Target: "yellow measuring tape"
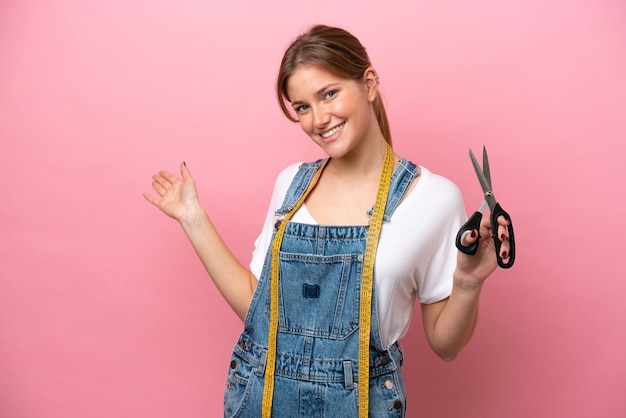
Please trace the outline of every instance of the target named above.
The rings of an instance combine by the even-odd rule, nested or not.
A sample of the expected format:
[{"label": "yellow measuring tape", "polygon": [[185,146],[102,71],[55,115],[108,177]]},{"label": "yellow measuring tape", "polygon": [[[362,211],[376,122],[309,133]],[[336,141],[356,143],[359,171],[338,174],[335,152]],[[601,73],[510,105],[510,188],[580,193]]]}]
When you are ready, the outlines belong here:
[{"label": "yellow measuring tape", "polygon": [[371,310],[374,264],[386,203],[393,167],[393,152],[388,144],[377,194],[369,227],[363,266],[361,285],[359,344],[358,388],[359,392],[359,417],[368,418],[369,398],[369,353],[371,322]]},{"label": "yellow measuring tape", "polygon": [[[394,160],[392,148],[388,144],[386,152],[372,216],[370,221],[362,274],[360,298],[359,358],[358,384],[359,392],[359,417],[368,418],[369,398],[369,352],[371,325],[371,304],[372,300],[374,264],[392,172]],[[270,292],[270,320],[268,338],[268,348],[265,372],[265,379],[262,404],[262,418],[270,418],[271,414],[274,386],[277,332],[278,328],[279,266],[278,255],[286,226],[289,220],[302,204],[319,179],[327,159],[316,172],[307,189],[293,207],[285,216],[280,223],[272,244],[272,250]]]}]

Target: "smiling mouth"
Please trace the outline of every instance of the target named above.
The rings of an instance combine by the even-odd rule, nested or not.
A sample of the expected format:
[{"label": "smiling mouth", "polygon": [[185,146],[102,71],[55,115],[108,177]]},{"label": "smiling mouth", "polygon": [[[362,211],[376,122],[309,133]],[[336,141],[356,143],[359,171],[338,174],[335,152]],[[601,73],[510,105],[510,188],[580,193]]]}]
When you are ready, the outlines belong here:
[{"label": "smiling mouth", "polygon": [[341,130],[344,126],[346,122],[343,122],[343,123],[328,131],[321,134],[319,135],[323,138],[328,138],[330,137]]}]

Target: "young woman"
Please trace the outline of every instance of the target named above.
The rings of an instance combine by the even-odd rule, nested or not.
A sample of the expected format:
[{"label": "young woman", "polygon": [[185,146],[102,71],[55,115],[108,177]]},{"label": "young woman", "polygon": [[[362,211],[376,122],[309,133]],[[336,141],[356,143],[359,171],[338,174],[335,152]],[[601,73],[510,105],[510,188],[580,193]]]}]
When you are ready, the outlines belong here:
[{"label": "young woman", "polygon": [[[476,323],[480,291],[486,278],[496,267],[496,256],[488,219],[479,228],[464,236],[463,243],[470,246],[481,235],[478,254],[470,256],[457,252],[453,241],[466,216],[460,191],[449,181],[392,153],[388,120],[378,91],[379,77],[360,41],[343,29],[317,25],[296,39],[285,52],[277,80],[277,95],[282,110],[329,156],[325,160],[290,165],[277,178],[265,224],[257,241],[249,269],[239,263],[221,239],[198,200],[195,183],[184,163],[180,166],[181,178],[164,171],[154,176],[152,185],[159,197],[144,194],[147,200],[180,223],[194,248],[224,298],[244,322],[244,329],[234,348],[225,391],[225,416],[320,417],[404,417],[406,400],[401,369],[404,354],[398,342],[407,332],[416,298],[420,302],[425,334],[434,352],[447,362],[455,358],[471,337]],[[501,255],[506,259],[508,248],[507,220],[500,218],[498,236],[502,238]]]}]

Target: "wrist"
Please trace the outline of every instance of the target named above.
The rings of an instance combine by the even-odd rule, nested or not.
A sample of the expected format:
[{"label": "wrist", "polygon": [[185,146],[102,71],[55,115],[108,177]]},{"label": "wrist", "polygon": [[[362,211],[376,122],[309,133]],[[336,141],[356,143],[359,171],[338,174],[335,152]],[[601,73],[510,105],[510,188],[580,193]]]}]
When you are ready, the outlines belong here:
[{"label": "wrist", "polygon": [[485,281],[472,275],[464,274],[456,270],[453,276],[453,286],[459,290],[469,292],[480,292]]},{"label": "wrist", "polygon": [[201,223],[203,219],[208,218],[208,217],[202,206],[198,202],[198,204],[189,205],[186,209],[181,215],[178,221],[182,227],[186,230],[192,229]]}]

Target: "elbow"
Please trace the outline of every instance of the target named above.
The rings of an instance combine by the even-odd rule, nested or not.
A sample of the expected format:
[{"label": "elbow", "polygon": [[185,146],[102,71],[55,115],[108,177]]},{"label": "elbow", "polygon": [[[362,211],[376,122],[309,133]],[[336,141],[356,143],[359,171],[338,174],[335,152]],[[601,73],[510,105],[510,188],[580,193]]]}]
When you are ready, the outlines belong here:
[{"label": "elbow", "polygon": [[449,348],[443,348],[431,347],[435,354],[443,361],[448,363],[454,361],[460,353],[461,349]]},{"label": "elbow", "polygon": [[451,362],[455,360],[458,354],[456,353],[454,354],[437,354],[441,360],[447,363]]},{"label": "elbow", "polygon": [[454,361],[457,358],[458,352],[435,352],[438,357],[443,361],[447,363]]},{"label": "elbow", "polygon": [[430,346],[433,352],[444,362],[452,362],[459,356],[469,341],[469,337],[465,338],[433,338],[429,339]]}]

